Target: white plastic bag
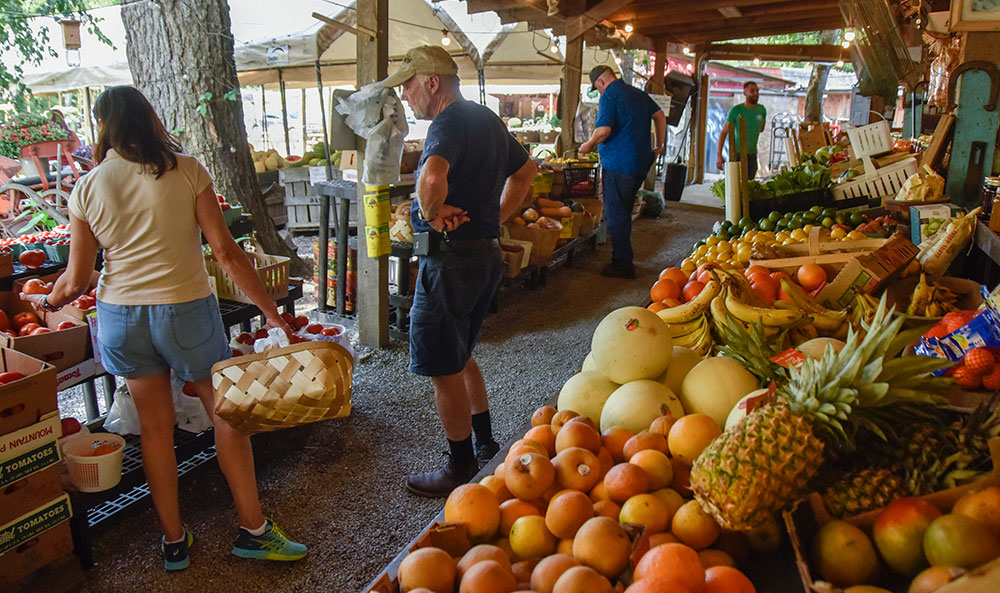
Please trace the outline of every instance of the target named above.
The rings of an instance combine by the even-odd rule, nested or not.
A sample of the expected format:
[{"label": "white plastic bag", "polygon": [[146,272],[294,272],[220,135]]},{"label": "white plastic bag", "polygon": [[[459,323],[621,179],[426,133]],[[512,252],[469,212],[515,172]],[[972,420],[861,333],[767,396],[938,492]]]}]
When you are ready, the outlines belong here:
[{"label": "white plastic bag", "polygon": [[125,385],[121,385],[115,390],[113,403],[108,411],[103,427],[107,431],[122,435],[140,435],[140,425],[137,411],[133,400]]},{"label": "white plastic bag", "polygon": [[337,98],[336,110],[345,116],[345,123],[359,136],[367,140],[364,158],[365,162],[362,174],[362,182],[373,185],[388,185],[398,181],[404,141],[408,128],[402,103],[392,88],[386,88],[377,82],[365,86],[345,98]]},{"label": "white plastic bag", "polygon": [[177,427],[191,433],[198,434],[213,426],[212,422],[201,400],[196,396],[189,396],[183,393],[184,381],[171,372],[171,382]]}]

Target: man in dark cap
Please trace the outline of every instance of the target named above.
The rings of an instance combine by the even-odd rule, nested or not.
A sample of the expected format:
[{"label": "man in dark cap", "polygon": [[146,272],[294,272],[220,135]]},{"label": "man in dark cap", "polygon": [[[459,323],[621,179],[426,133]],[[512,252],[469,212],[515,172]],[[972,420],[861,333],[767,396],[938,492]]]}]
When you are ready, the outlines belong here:
[{"label": "man in dark cap", "polygon": [[[604,214],[613,246],[612,261],[602,271],[603,275],[612,277],[635,278],[635,271],[631,241],[631,214],[637,193],[657,155],[663,150],[666,132],[666,116],[657,104],[645,93],[620,81],[608,66],[598,66],[590,71],[591,90],[598,90],[601,94],[594,132],[589,140],[579,147],[581,153],[591,152],[596,145],[600,153],[602,169],[602,185],[604,196]],[[655,148],[650,145],[650,121],[655,129]]]}]

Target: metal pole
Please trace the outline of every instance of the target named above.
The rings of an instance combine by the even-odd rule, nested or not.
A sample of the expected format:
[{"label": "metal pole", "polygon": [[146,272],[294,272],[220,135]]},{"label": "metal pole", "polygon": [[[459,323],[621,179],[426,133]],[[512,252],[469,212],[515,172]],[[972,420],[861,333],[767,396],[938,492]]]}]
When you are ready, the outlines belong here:
[{"label": "metal pole", "polygon": [[[320,218],[318,244],[318,276],[317,297],[319,310],[324,311],[328,308],[327,298],[329,230],[330,196],[323,194],[319,194],[319,202]],[[326,179],[332,179],[332,168],[328,129],[325,113],[321,68],[319,59],[316,59],[315,65],[322,126],[326,165]],[[338,257],[344,248],[344,245],[338,245]],[[338,285],[344,282],[345,278],[338,278]],[[337,302],[338,309],[343,303]]]},{"label": "metal pole", "polygon": [[87,121],[89,126],[91,145],[96,144],[96,138],[94,129],[94,125],[92,113],[91,96],[90,88],[89,86],[85,88],[86,98]]},{"label": "metal pole", "polygon": [[288,115],[286,101],[286,87],[283,78],[282,70],[278,68],[278,74],[283,123],[285,145],[286,151],[286,156],[291,154],[288,124]]},{"label": "metal pole", "polygon": [[309,150],[307,143],[307,128],[306,124],[307,120],[306,114],[307,110],[306,105],[306,97],[305,88],[300,89],[301,103],[301,117],[302,127],[301,131],[302,143],[302,152],[303,154]]},{"label": "metal pole", "polygon": [[486,105],[485,78],[484,73],[484,69],[480,67],[478,70],[478,77],[479,87],[480,101],[481,105]]}]

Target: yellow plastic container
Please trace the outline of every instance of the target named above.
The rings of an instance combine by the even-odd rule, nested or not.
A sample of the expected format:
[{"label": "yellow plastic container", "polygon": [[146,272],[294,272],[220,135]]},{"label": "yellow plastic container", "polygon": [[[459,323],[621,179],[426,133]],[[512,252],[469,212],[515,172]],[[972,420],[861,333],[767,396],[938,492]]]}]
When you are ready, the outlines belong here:
[{"label": "yellow plastic container", "polygon": [[369,225],[365,227],[365,233],[368,257],[373,258],[388,255],[391,251],[391,243],[389,235],[389,228],[387,224],[376,226]]},{"label": "yellow plastic container", "polygon": [[387,225],[391,219],[391,207],[388,186],[378,186],[366,185],[365,193],[363,198],[366,223],[369,226],[378,226]]}]

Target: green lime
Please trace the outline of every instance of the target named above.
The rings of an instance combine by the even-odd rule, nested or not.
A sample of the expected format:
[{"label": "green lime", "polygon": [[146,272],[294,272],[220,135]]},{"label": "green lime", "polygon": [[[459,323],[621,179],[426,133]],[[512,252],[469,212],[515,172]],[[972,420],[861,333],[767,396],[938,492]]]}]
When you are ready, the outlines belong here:
[{"label": "green lime", "polygon": [[859,212],[855,212],[850,214],[850,224],[855,227],[862,224],[866,222],[864,215]]},{"label": "green lime", "polygon": [[769,219],[764,219],[759,226],[760,230],[765,231],[774,231],[776,227],[776,222]]},{"label": "green lime", "polygon": [[726,231],[721,231],[716,234],[716,236],[722,241],[728,241],[732,238],[732,234]]},{"label": "green lime", "polygon": [[824,228],[830,229],[835,224],[835,220],[831,217],[827,216],[822,219],[821,224]]},{"label": "green lime", "polygon": [[733,223],[729,220],[724,220],[720,226],[720,230],[728,230],[732,228],[733,227]]},{"label": "green lime", "polygon": [[808,224],[814,224],[817,219],[817,214],[810,212],[801,217],[803,221]]},{"label": "green lime", "polygon": [[824,217],[835,217],[838,213],[836,209],[830,208],[824,208],[826,209],[822,209],[822,211],[821,215]]},{"label": "green lime", "polygon": [[754,224],[752,218],[746,217],[741,218],[738,225],[741,229],[745,229],[750,227]]},{"label": "green lime", "polygon": [[698,240],[694,245],[692,249],[695,250],[700,247],[706,244],[706,240]]},{"label": "green lime", "polygon": [[782,215],[782,213],[778,211],[775,210],[770,213],[767,218],[772,222],[776,222],[781,219]]},{"label": "green lime", "polygon": [[811,207],[809,211],[817,215],[822,214],[824,211],[823,207],[819,205],[815,205]]}]

